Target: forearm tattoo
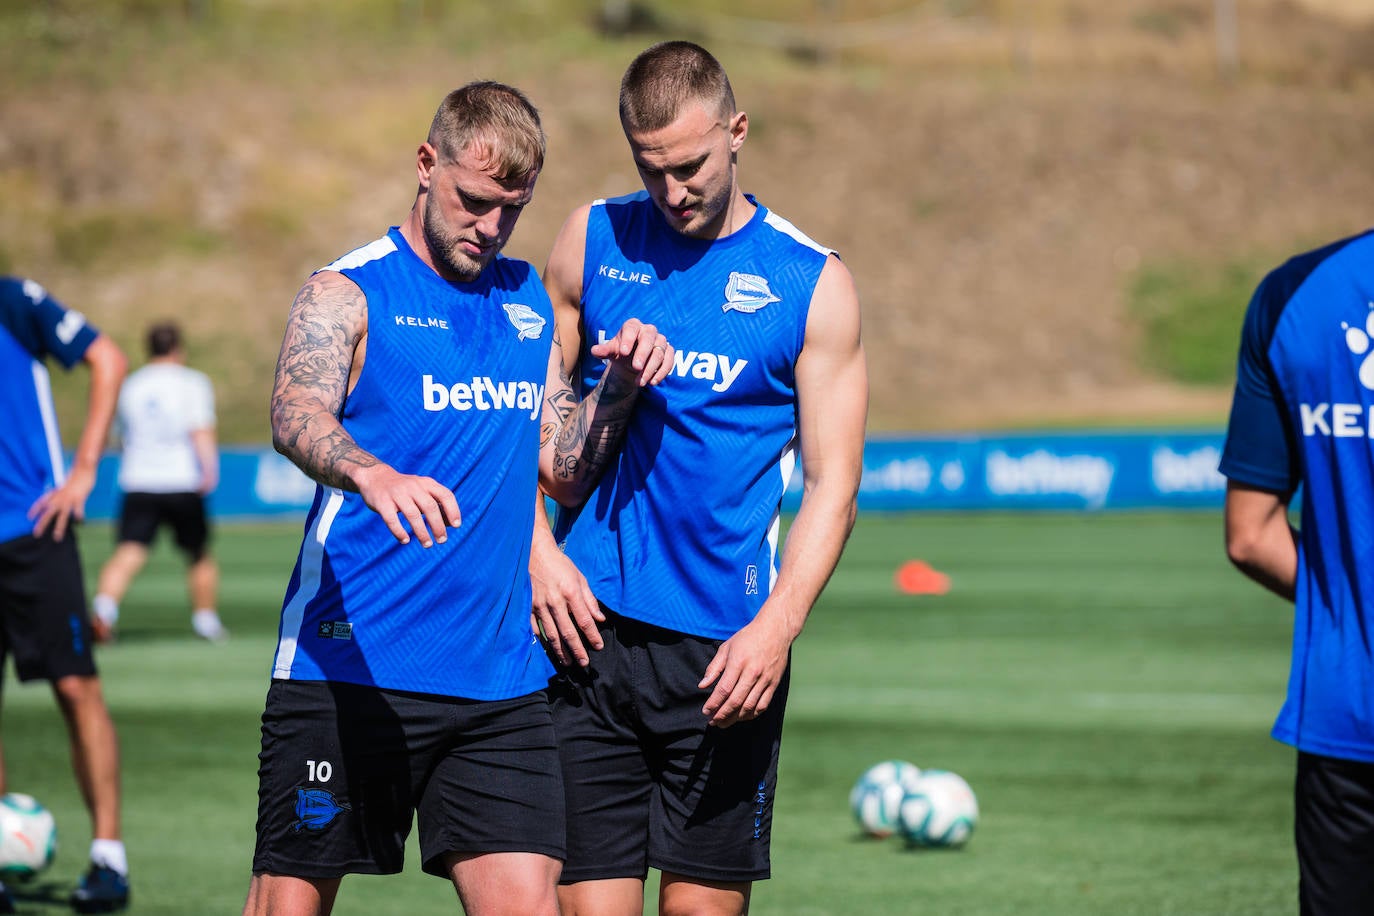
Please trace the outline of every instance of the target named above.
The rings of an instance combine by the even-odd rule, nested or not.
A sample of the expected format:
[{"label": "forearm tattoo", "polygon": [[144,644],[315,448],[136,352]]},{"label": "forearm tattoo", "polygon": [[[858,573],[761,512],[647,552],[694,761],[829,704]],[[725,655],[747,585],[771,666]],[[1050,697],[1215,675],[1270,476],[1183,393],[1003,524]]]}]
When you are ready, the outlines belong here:
[{"label": "forearm tattoo", "polygon": [[351,283],[327,283],[319,274],[304,285],[292,305],[277,365],[271,405],[271,422],[275,447],[311,477],[323,485],[357,491],[357,486],[351,480],[351,471],[380,463],[376,458],[357,446],[337,419],[346,393],[356,347],[366,328],[366,303],[362,293]]},{"label": "forearm tattoo", "polygon": [[[635,403],[638,387],[633,379],[623,379],[620,374],[608,369],[600,382],[588,397],[561,416],[562,422],[554,444],[553,474],[561,479],[583,482],[589,485],[599,477],[619,447]],[[566,408],[566,404],[552,405],[556,411]]]}]

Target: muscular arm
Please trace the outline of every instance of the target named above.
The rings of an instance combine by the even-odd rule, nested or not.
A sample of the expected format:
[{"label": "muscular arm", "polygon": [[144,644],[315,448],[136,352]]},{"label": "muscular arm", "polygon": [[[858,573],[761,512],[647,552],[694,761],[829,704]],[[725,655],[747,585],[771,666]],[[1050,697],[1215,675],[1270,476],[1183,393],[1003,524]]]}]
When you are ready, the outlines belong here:
[{"label": "muscular arm", "polygon": [[456,500],[450,490],[430,478],[400,473],[357,445],[338,419],[345,396],[357,380],[365,359],[367,324],[366,298],[356,284],[336,272],[324,271],[313,276],[299,291],[290,312],[277,365],[271,407],[273,446],[315,480],[327,486],[359,493],[402,544],[411,539],[399,518],[403,517],[424,547],[446,540],[446,525],[458,526],[460,518]]},{"label": "muscular arm", "polygon": [[85,503],[96,481],[98,465],[108,438],[117,404],[120,387],[127,371],[127,358],[111,339],[102,334],[93,341],[82,357],[91,370],[86,419],[75,452],[72,466],[62,486],[46,494],[35,503],[29,513],[35,520],[34,534],[39,537],[51,526],[54,539],[62,540],[71,519],[83,519]]},{"label": "muscular arm", "polygon": [[271,407],[271,423],[274,447],[313,479],[327,486],[358,492],[357,472],[379,465],[378,459],[358,446],[340,424],[339,417],[345,395],[356,378],[355,355],[362,357],[367,324],[366,300],[359,287],[336,272],[322,272],[313,276],[299,291],[290,312],[277,364]]},{"label": "muscular arm", "polygon": [[824,268],[813,297],[803,349],[796,366],[799,432],[804,488],[801,506],[788,533],[775,586],[754,620],[723,645],[708,667],[700,687],[716,686],[703,709],[713,725],[724,726],[759,715],[767,706],[786,666],[789,651],[838,561],[856,515],[856,498],[861,473],[868,390],[865,358],[861,342],[859,304],[850,273],[838,259],[832,257]]},{"label": "muscular arm", "polygon": [[1232,481],[1228,483],[1225,501],[1225,539],[1228,558],[1244,574],[1276,594],[1290,601],[1294,601],[1298,557],[1297,534],[1288,521],[1288,496]]}]

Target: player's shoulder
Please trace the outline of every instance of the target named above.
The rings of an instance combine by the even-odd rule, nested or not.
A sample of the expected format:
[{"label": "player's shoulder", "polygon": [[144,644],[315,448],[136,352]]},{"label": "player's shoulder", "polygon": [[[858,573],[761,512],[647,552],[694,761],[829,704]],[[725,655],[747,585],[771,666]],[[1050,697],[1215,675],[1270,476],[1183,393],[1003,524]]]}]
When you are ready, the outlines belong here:
[{"label": "player's shoulder", "polygon": [[835,249],[828,247],[816,241],[792,222],[775,211],[759,205],[762,211],[762,225],[786,244],[790,244],[826,257],[838,255]]}]

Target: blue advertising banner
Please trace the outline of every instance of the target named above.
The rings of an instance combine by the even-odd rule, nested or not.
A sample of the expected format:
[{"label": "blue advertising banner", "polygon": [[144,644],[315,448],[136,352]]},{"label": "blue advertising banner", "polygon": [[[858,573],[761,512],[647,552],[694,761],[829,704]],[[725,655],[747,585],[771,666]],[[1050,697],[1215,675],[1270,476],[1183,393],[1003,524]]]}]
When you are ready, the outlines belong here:
[{"label": "blue advertising banner", "polygon": [[[965,510],[1102,510],[1150,508],[1220,508],[1226,481],[1217,470],[1224,438],[1220,432],[1129,432],[1113,433],[1027,433],[992,435],[873,437],[866,443],[859,501],[860,511]],[[300,519],[314,498],[315,484],[286,459],[269,449],[231,448],[221,452],[221,484],[210,500],[212,511],[218,519]],[[117,511],[117,457],[107,456],[102,462],[97,484],[86,509],[89,518],[111,519]],[[803,475],[799,466],[783,502],[789,512],[799,506]]]},{"label": "blue advertising banner", "polygon": [[[1220,507],[1226,482],[1217,469],[1224,440],[1220,432],[1037,433],[995,436],[906,437],[872,438],[866,443],[859,499],[860,511],[1023,509],[1095,510],[1158,507]],[[783,506],[793,510],[800,504],[801,473],[794,477]]]}]

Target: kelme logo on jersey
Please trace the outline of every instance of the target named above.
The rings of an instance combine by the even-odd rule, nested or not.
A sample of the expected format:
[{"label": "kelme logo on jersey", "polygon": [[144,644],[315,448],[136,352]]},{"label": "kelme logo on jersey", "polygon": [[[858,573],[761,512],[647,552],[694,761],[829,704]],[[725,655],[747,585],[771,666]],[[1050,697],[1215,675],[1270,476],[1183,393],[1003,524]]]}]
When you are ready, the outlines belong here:
[{"label": "kelme logo on jersey", "polygon": [[515,303],[503,303],[503,307],[512,326],[516,328],[519,340],[534,339],[540,338],[546,322],[534,309],[526,305]]},{"label": "kelme logo on jersey", "polygon": [[[1299,404],[1302,429],[1304,437],[1367,438],[1374,439],[1374,413],[1361,403],[1323,403],[1314,404],[1304,403]],[[1341,323],[1346,347],[1354,358],[1362,357],[1357,372],[1358,380],[1365,389],[1374,391],[1374,302],[1370,302],[1363,328]]]},{"label": "kelme logo on jersey", "polygon": [[724,312],[735,311],[751,314],[771,303],[782,301],[773,294],[767,279],[756,275],[734,272],[730,273],[724,292],[725,302],[722,307]]},{"label": "kelme logo on jersey", "polygon": [[450,409],[461,411],[476,410],[481,411],[514,409],[529,411],[530,419],[538,419],[543,397],[544,385],[523,381],[496,381],[487,376],[476,377],[449,385],[435,381],[433,376],[427,374],[422,377],[423,405],[425,410],[435,412]]},{"label": "kelme logo on jersey", "polygon": [[[684,378],[689,377],[712,381],[712,391],[723,392],[728,390],[748,364],[748,360],[742,359],[734,360],[726,355],[679,350],[674,350],[674,364],[671,374]],[[597,331],[598,342],[603,344],[611,338],[603,328]]]}]

